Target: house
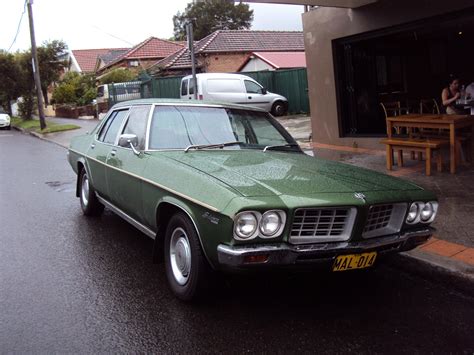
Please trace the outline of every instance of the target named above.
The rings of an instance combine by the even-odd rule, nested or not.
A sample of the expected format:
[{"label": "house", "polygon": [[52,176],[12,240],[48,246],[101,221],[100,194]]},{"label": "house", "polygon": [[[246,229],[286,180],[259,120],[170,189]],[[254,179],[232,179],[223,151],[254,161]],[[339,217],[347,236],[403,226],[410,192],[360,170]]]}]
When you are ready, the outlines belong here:
[{"label": "house", "polygon": [[154,37],[150,37],[127,51],[119,54],[114,59],[112,53],[108,56],[102,55],[94,64],[99,78],[103,76],[112,70],[118,68],[129,68],[138,71],[145,70],[158,61],[182,49],[184,45],[183,42],[170,41]]},{"label": "house", "polygon": [[238,71],[242,72],[287,69],[298,68],[306,68],[306,58],[304,52],[253,52],[242,64]]},{"label": "house", "polygon": [[89,49],[71,50],[69,54],[70,61],[71,65],[69,70],[72,71],[86,74],[90,74],[95,73],[96,69],[96,64],[99,57],[107,55],[112,52],[114,53],[118,51],[121,52],[127,51],[130,48],[102,48],[100,49]]},{"label": "house", "polygon": [[[302,32],[290,31],[262,31],[240,30],[219,30],[196,42],[194,47],[196,60],[196,66],[199,72],[237,72],[248,59],[251,54],[255,52],[304,52],[304,41]],[[190,53],[189,48],[184,48],[179,51],[157,62],[148,69],[151,76],[181,75],[190,73],[191,66]]]},{"label": "house", "polygon": [[472,63],[472,39],[474,35],[474,4],[472,0],[259,0],[250,0],[249,2],[281,3],[311,6],[319,6],[303,13],[303,28],[307,62],[309,93],[312,121],[313,139],[320,143],[371,148],[380,148],[379,141],[386,133],[385,116],[380,106],[381,102],[401,102],[402,106],[428,98],[440,99],[442,89],[447,86],[448,74],[457,74],[466,85],[474,81],[474,71]]}]

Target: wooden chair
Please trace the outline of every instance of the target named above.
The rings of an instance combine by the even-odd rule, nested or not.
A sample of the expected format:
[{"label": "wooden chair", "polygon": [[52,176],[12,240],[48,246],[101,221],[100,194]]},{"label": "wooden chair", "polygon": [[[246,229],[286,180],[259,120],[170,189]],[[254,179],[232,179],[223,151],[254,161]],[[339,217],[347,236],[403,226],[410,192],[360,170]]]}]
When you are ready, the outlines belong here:
[{"label": "wooden chair", "polygon": [[[386,120],[388,117],[399,116],[401,115],[401,106],[400,101],[397,101],[393,102],[380,102],[380,104],[383,110]],[[394,127],[396,135],[401,133],[401,131],[400,127]]]},{"label": "wooden chair", "polygon": [[436,100],[434,99],[421,99],[420,102],[420,114],[426,113],[439,114],[440,114],[440,111],[439,106]]}]

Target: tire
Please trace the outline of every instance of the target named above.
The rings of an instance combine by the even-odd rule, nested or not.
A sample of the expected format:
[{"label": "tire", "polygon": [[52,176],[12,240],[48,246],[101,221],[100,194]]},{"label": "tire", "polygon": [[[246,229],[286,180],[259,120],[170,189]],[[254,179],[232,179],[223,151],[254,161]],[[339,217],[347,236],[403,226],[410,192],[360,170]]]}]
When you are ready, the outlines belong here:
[{"label": "tire", "polygon": [[286,104],[282,101],[277,101],[273,104],[271,112],[273,116],[277,117],[285,115],[287,111]]},{"label": "tire", "polygon": [[171,217],[166,230],[164,253],[166,274],[171,291],[181,300],[189,302],[189,301],[202,300],[207,293],[215,286],[215,275],[208,263],[202,250],[197,232],[189,218],[184,213],[180,212]]},{"label": "tire", "polygon": [[90,183],[87,173],[85,168],[81,170],[79,177],[80,186],[80,192],[79,196],[82,210],[85,216],[98,216],[102,214],[104,207],[98,200],[93,187]]}]

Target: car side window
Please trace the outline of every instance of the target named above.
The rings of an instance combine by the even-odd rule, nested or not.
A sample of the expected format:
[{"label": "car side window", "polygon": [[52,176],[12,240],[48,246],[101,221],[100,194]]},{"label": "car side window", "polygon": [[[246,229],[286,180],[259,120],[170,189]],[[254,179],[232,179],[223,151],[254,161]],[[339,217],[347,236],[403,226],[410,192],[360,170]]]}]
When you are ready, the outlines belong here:
[{"label": "car side window", "polygon": [[181,84],[181,95],[184,96],[188,95],[188,79],[184,80],[183,80]]},{"label": "car side window", "polygon": [[[121,125],[128,112],[128,109],[124,110],[117,111],[116,115],[111,116],[109,120],[106,123],[107,127],[103,127],[107,129],[102,130],[99,136],[99,140],[103,141],[105,143],[110,144],[114,144]],[[103,137],[101,140],[101,136]]]},{"label": "car side window", "polygon": [[137,136],[138,140],[138,149],[144,150],[145,146],[145,140],[147,124],[151,105],[142,105],[131,108],[130,112],[129,117],[122,133],[123,134],[133,134]]},{"label": "car side window", "polygon": [[100,130],[98,135],[98,139],[99,141],[103,141],[105,135],[111,123],[115,117],[117,113],[117,111],[113,111],[106,119]]},{"label": "car side window", "polygon": [[256,83],[252,81],[248,80],[244,80],[245,85],[247,93],[262,94],[262,87]]}]

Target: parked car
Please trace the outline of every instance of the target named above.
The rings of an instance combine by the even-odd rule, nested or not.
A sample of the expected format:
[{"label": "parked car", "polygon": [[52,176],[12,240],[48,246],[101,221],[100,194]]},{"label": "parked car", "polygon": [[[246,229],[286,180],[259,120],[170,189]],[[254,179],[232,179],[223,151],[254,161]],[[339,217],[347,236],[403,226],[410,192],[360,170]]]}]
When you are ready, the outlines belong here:
[{"label": "parked car", "polygon": [[68,153],[68,161],[77,175],[77,192],[83,213],[88,216],[99,215],[106,206],[154,240],[155,256],[163,256],[169,287],[180,299],[189,300],[204,295],[216,273],[237,270],[253,271],[281,266],[297,268],[301,265],[320,264],[336,272],[373,266],[381,255],[409,250],[427,241],[433,233],[432,223],[438,208],[436,196],[412,183],[369,170],[305,155],[287,131],[265,111],[238,105],[225,105],[193,101],[147,99],[116,104],[91,133],[73,138]]},{"label": "parked car", "polygon": [[11,120],[9,115],[2,110],[0,110],[0,128],[5,128],[8,130],[12,129],[11,128]]},{"label": "parked car", "polygon": [[[281,116],[287,113],[288,107],[288,100],[283,96],[269,92],[260,84],[250,77],[239,74],[217,73],[202,73],[196,75],[197,85],[197,99],[202,100],[207,100],[218,101],[227,103],[240,104],[261,108],[266,111],[271,113],[275,116]],[[181,99],[194,99],[194,89],[192,75],[184,77],[181,81]]]}]

